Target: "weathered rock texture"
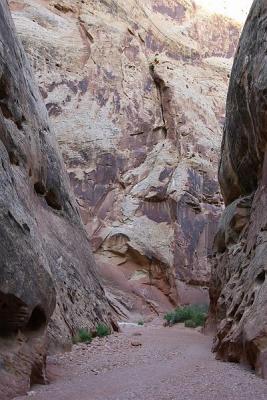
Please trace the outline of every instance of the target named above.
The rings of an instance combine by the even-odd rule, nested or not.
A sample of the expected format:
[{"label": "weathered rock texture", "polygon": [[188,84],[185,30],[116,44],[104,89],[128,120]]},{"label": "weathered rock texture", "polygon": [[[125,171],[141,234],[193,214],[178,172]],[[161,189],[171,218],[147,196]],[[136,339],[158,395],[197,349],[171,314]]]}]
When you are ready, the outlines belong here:
[{"label": "weathered rock texture", "polygon": [[149,1],[95,0],[73,1],[16,0],[10,2],[17,27],[35,70],[49,114],[52,119],[87,230],[91,237],[101,272],[106,281],[107,293],[116,305],[116,299],[123,300],[124,307],[118,307],[123,311],[139,309],[145,299],[150,309],[157,310],[157,304],[169,309],[170,303],[208,301],[207,287],[210,276],[210,256],[216,225],[222,204],[217,181],[217,164],[224,113],[225,97],[232,60],[241,28],[236,22],[221,15],[210,14],[190,0],[153,0]]},{"label": "weathered rock texture", "polygon": [[43,101],[33,80],[32,73],[22,47],[17,38],[7,3],[3,0],[0,4],[0,398],[5,399],[26,391],[32,383],[45,381],[46,328],[49,322],[49,342],[51,347],[71,345],[71,336],[84,325],[92,328],[97,321],[108,320],[108,305],[96,276],[94,261],[86,233],[82,225],[76,203],[70,191],[70,187],[63,163],[59,155],[54,134],[51,129]]},{"label": "weathered rock texture", "polygon": [[263,0],[255,0],[244,28],[234,63],[228,95],[226,121],[222,149],[222,155],[219,172],[219,178],[226,205],[227,205],[221,220],[215,243],[215,254],[211,286],[211,317],[217,325],[217,333],[214,349],[221,359],[238,362],[248,362],[262,377],[267,377],[267,282],[266,278],[267,234],[267,192],[266,188],[267,178],[266,149],[267,137],[266,133],[267,123],[266,117],[267,103],[267,63],[266,58],[267,44],[267,3]]}]

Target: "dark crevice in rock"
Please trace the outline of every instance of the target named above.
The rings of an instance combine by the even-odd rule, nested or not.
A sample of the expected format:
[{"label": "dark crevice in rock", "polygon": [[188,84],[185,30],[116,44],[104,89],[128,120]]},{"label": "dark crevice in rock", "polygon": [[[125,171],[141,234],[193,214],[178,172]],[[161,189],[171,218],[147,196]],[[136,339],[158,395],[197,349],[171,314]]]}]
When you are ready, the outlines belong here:
[{"label": "dark crevice in rock", "polygon": [[265,275],[266,277],[265,271],[260,272],[257,276],[256,279],[257,284],[262,285],[265,281]]},{"label": "dark crevice in rock", "polygon": [[62,206],[59,201],[58,196],[54,190],[52,189],[51,189],[47,191],[45,185],[40,181],[39,181],[35,183],[34,186],[35,191],[38,195],[43,196],[46,201],[47,204],[52,208],[56,210],[62,210]]},{"label": "dark crevice in rock", "polygon": [[73,13],[74,11],[72,7],[70,6],[66,6],[68,5],[60,4],[59,2],[55,4],[54,3],[54,8],[61,12],[66,13],[71,12]]},{"label": "dark crevice in rock", "polygon": [[32,312],[27,324],[25,328],[25,330],[29,332],[33,332],[45,329],[45,327],[47,323],[47,319],[44,311],[40,306],[36,306]]},{"label": "dark crevice in rock", "polygon": [[253,292],[253,294],[251,296],[250,300],[248,304],[248,308],[249,307],[254,303],[255,299],[255,292]]},{"label": "dark crevice in rock", "polygon": [[46,191],[45,185],[40,181],[38,183],[37,181],[34,185],[35,192],[40,195],[44,195]]},{"label": "dark crevice in rock", "polygon": [[44,385],[48,383],[47,380],[45,372],[45,368],[46,364],[45,359],[44,357],[41,357],[39,361],[35,360],[35,361],[32,366],[31,370],[30,379],[30,387],[32,387],[34,385]]},{"label": "dark crevice in rock", "polygon": [[8,154],[9,154],[9,159],[11,164],[14,165],[19,166],[20,164],[19,159],[14,151],[10,151]]},{"label": "dark crevice in rock", "polygon": [[45,194],[45,199],[48,205],[56,210],[62,210],[62,207],[59,201],[57,194],[51,189]]},{"label": "dark crevice in rock", "polygon": [[7,337],[13,334],[17,334],[19,330],[25,334],[40,334],[45,328],[47,324],[47,318],[44,311],[41,306],[36,306],[32,312],[30,313],[29,307],[23,302],[15,296],[11,294],[6,294],[0,291],[0,337]]},{"label": "dark crevice in rock", "polygon": [[[160,106],[162,118],[162,129],[164,133],[166,138],[170,139],[172,142],[176,144],[179,155],[181,152],[181,144],[179,140],[177,125],[177,115],[173,107],[172,94],[171,89],[156,71],[156,67],[153,63],[150,67],[150,74],[153,80],[157,90]],[[159,64],[157,60],[155,60],[155,65]]]},{"label": "dark crevice in rock", "polygon": [[23,129],[23,122],[24,124],[26,120],[24,116],[22,116],[19,120],[15,120],[14,122],[16,125],[18,129],[22,131]]},{"label": "dark crevice in rock", "polygon": [[5,79],[5,74],[3,73],[0,79],[0,101],[1,101],[7,98],[8,96],[7,89],[8,85]]},{"label": "dark crevice in rock", "polygon": [[94,39],[93,37],[86,28],[83,21],[80,19],[79,18],[80,22],[80,26],[83,31],[84,34],[87,39],[92,43],[94,43]]},{"label": "dark crevice in rock", "polygon": [[165,137],[169,136],[168,135],[168,130],[166,124],[165,115],[165,111],[163,101],[163,95],[162,91],[164,90],[165,85],[163,80],[155,73],[154,66],[151,66],[150,68],[150,72],[156,86],[158,92],[158,96],[160,101],[160,105],[162,118],[163,124],[163,129],[165,133]]},{"label": "dark crevice in rock", "polygon": [[30,232],[30,227],[27,225],[29,224],[23,223],[22,226],[25,231]]},{"label": "dark crevice in rock", "polygon": [[0,291],[0,337],[7,337],[18,332],[18,330],[24,328],[27,323],[29,316],[29,311],[26,305],[18,298],[11,294],[6,294]]}]

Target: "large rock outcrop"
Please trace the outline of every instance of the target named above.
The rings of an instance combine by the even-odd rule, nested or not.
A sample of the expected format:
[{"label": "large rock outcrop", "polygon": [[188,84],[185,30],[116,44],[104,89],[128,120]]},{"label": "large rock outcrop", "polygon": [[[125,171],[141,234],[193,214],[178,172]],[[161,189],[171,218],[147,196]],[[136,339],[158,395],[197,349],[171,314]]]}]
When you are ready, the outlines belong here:
[{"label": "large rock outcrop", "polygon": [[79,203],[84,223],[91,238],[101,272],[104,277],[108,294],[115,304],[118,299],[124,305],[119,307],[124,312],[138,310],[148,302],[148,308],[156,311],[181,302],[208,302],[208,284],[210,276],[210,260],[213,238],[222,205],[217,179],[217,161],[220,145],[228,78],[240,31],[240,25],[228,17],[211,13],[199,6],[206,1],[176,0],[151,0],[143,2],[135,0],[82,1],[64,0],[10,0],[16,25],[32,63],[67,166],[72,185]]},{"label": "large rock outcrop", "polygon": [[92,328],[99,320],[109,322],[109,307],[95,272],[95,265],[86,233],[81,222],[77,204],[71,192],[69,183],[48,118],[47,113],[22,47],[17,38],[7,2],[3,0],[0,4],[0,394],[1,399],[11,398],[16,394],[24,392],[34,383],[45,380],[46,332],[49,323],[49,335],[48,342],[51,348],[70,345],[72,336],[81,326]]},{"label": "large rock outcrop", "polygon": [[267,122],[266,116],[267,104],[267,3],[263,0],[255,0],[250,12],[241,37],[232,72],[227,102],[226,120],[223,140],[221,161],[219,171],[219,178],[226,205],[215,241],[215,253],[210,293],[211,297],[211,309],[210,322],[217,324],[217,332],[214,349],[220,359],[248,363],[263,377],[267,378],[267,282],[266,278],[267,234],[267,166],[266,162]]}]

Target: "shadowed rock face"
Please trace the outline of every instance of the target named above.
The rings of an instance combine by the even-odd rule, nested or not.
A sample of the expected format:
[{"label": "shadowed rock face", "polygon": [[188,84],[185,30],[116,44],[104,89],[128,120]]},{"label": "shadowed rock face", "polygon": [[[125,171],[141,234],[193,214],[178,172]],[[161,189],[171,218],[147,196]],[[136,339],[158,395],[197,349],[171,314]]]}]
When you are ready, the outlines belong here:
[{"label": "shadowed rock face", "polygon": [[266,182],[267,176],[266,152],[267,68],[266,54],[267,46],[267,3],[262,0],[255,0],[250,12],[241,37],[232,72],[227,102],[227,110],[219,174],[222,191],[227,205],[220,222],[215,242],[215,256],[213,262],[212,277],[210,293],[211,303],[210,321],[218,325],[214,348],[219,358],[231,361],[248,363],[263,377],[267,378],[267,287],[266,272],[267,238],[266,234],[267,222],[267,197]]},{"label": "shadowed rock face", "polygon": [[45,381],[46,332],[49,323],[49,342],[51,349],[60,346],[70,346],[72,335],[82,326],[92,327],[97,321],[108,320],[108,307],[103,291],[97,279],[94,262],[87,237],[81,223],[76,203],[71,193],[68,181],[47,116],[47,112],[33,79],[31,70],[25,57],[23,49],[16,36],[14,26],[5,0],[0,2],[0,387],[1,399],[10,398],[27,390],[30,384]]},{"label": "shadowed rock face", "polygon": [[66,163],[72,185],[80,206],[82,217],[92,241],[94,251],[109,294],[114,303],[119,300],[124,311],[169,309],[173,303],[207,302],[211,249],[218,218],[221,212],[222,202],[217,181],[217,161],[221,140],[221,131],[224,120],[224,107],[230,69],[240,30],[239,24],[221,15],[211,15],[188,0],[150,0],[145,2],[133,0],[78,1],[68,0],[18,0],[10,2],[17,28],[31,60]]}]

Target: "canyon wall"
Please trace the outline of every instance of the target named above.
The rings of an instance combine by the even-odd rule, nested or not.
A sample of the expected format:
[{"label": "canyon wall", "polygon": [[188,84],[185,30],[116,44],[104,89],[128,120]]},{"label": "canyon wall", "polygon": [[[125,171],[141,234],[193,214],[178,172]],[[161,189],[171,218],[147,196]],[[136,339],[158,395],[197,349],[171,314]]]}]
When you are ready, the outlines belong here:
[{"label": "canyon wall", "polygon": [[212,243],[218,219],[222,209],[222,200],[217,182],[217,164],[224,118],[225,99],[231,66],[240,31],[240,25],[228,17],[211,13],[200,7],[202,1],[176,0],[123,1],[119,0],[84,1],[56,0],[18,0],[10,2],[16,26],[34,68],[45,103],[56,133],[87,231],[90,235],[100,271],[105,281],[106,293],[115,308],[124,315],[140,309],[158,312],[180,302],[207,302]]},{"label": "canyon wall", "polygon": [[0,208],[0,394],[1,400],[12,398],[17,394],[26,392],[31,384],[45,381],[45,364],[47,339],[52,350],[56,347],[70,347],[72,337],[80,327],[93,328],[98,321],[105,321],[110,324],[110,310],[95,271],[95,264],[85,230],[81,222],[76,202],[70,188],[69,181],[59,154],[54,133],[48,120],[47,111],[33,78],[32,72],[22,47],[17,38],[7,3],[3,0],[0,5]]},{"label": "canyon wall", "polygon": [[219,358],[228,361],[248,363],[260,376],[267,377],[267,282],[266,278],[267,234],[267,191],[266,187],[267,179],[266,148],[267,136],[266,131],[267,121],[266,117],[267,103],[267,63],[266,58],[267,44],[267,3],[263,0],[255,0],[242,33],[232,72],[228,96],[226,117],[219,174],[220,183],[226,206],[216,235],[210,294],[211,298],[211,307],[210,322],[218,326],[214,348]]}]

